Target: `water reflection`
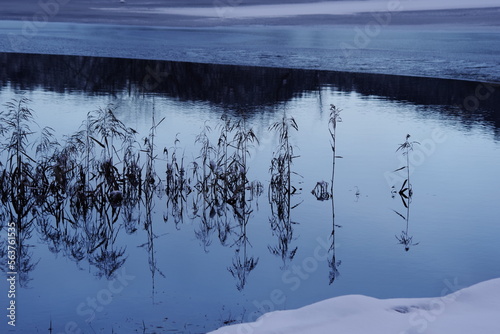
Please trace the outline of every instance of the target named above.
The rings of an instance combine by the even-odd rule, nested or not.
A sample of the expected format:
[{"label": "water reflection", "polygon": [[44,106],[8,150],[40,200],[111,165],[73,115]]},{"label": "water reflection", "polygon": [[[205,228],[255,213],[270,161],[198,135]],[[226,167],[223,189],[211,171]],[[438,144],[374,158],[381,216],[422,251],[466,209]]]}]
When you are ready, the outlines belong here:
[{"label": "water reflection", "polygon": [[269,220],[273,233],[278,239],[278,244],[274,246],[269,245],[268,248],[271,253],[280,257],[283,262],[283,268],[286,268],[288,262],[293,260],[298,248],[289,247],[293,239],[293,225],[298,223],[291,220],[291,211],[301,203],[296,204],[292,206],[291,201],[292,196],[296,194],[297,188],[292,185],[291,178],[293,173],[292,168],[292,162],[296,157],[294,154],[294,148],[290,141],[290,130],[298,131],[298,125],[293,117],[289,117],[284,113],[282,119],[271,126],[268,130],[277,132],[278,138],[278,145],[272,159],[270,168],[271,180],[269,186],[269,195],[268,195],[272,216]]},{"label": "water reflection", "polygon": [[[166,195],[164,222],[168,222],[170,216],[178,229],[184,221],[185,211],[189,219],[199,221],[194,233],[207,253],[215,231],[221,245],[234,248],[234,257],[228,271],[236,280],[237,290],[244,290],[249,275],[257,266],[259,259],[251,255],[251,245],[247,229],[259,196],[263,193],[262,182],[248,179],[250,148],[259,144],[256,135],[244,119],[236,120],[224,115],[216,128],[219,132],[214,134],[208,124],[194,141],[201,146],[199,156],[189,164],[184,163],[184,155],[178,156],[180,141],[176,139],[172,148],[163,150],[164,161],[158,161],[158,150],[155,143],[156,130],[164,119],[156,121],[153,109],[150,131],[140,144],[136,139],[136,131],[127,127],[115,117],[112,107],[90,112],[78,131],[59,144],[49,130],[42,131],[42,139],[35,153],[37,159],[33,159],[26,148],[31,139],[29,125],[32,115],[25,98],[10,104],[9,113],[2,113],[3,120],[23,118],[25,123],[13,124],[17,128],[4,127],[2,132],[12,143],[5,152],[7,164],[2,170],[4,187],[2,197],[8,206],[2,221],[17,221],[19,236],[20,272],[34,270],[35,264],[30,263],[31,254],[24,241],[30,239],[34,226],[53,254],[61,252],[78,264],[85,259],[96,269],[96,276],[111,279],[127,260],[126,248],[117,245],[118,232],[123,227],[129,235],[146,231],[147,243],[141,246],[147,250],[154,296],[155,277],[157,273],[165,277],[156,262],[154,243],[156,238],[152,214],[156,203],[155,197]],[[277,245],[268,245],[269,251],[283,260],[283,270],[297,253],[298,246],[291,246],[294,239],[291,211],[301,203],[292,204],[291,200],[298,190],[292,183],[292,163],[295,158],[290,131],[298,131],[296,120],[284,113],[282,119],[269,127],[278,135],[278,144],[271,160],[268,199],[271,211],[269,220],[272,233],[278,240]],[[336,155],[333,141],[332,187],[328,193],[328,183],[319,181],[313,192],[318,200],[332,199],[332,245],[330,249],[331,284],[337,275],[334,240],[335,222],[333,195],[333,181]],[[333,106],[330,134],[335,139],[335,125],[339,118]],[[163,179],[156,169],[164,163],[166,168]],[[20,137],[12,131],[22,129],[25,134]]]},{"label": "water reflection", "polygon": [[205,101],[222,106],[231,113],[252,115],[281,101],[288,101],[295,97],[320,90],[320,88],[329,86],[345,92],[355,91],[366,96],[378,96],[397,101],[407,101],[411,103],[425,106],[442,105],[437,111],[448,117],[456,117],[465,125],[480,121],[493,129],[496,138],[499,139],[500,115],[495,112],[500,104],[500,90],[497,85],[456,80],[339,72],[204,64],[130,59],[97,58],[77,56],[61,56],[0,53],[0,62],[3,66],[0,81],[2,87],[11,86],[15,89],[26,91],[42,86],[47,90],[62,93],[78,91],[93,94],[133,95],[138,96],[153,93],[173,97],[183,101]]},{"label": "water reflection", "polygon": [[410,247],[411,246],[415,246],[419,244],[418,242],[414,243],[413,240],[413,236],[410,235],[409,232],[410,210],[411,198],[404,198],[406,197],[400,195],[402,202],[406,209],[406,214],[404,215],[399,212],[395,210],[394,211],[395,213],[405,221],[406,225],[405,230],[404,229],[398,237],[396,234],[396,238],[400,244],[404,246],[405,251],[409,251]]},{"label": "water reflection", "polygon": [[[174,144],[174,146],[169,149],[165,148],[163,152],[166,162],[166,171],[165,192],[167,197],[166,206],[167,210],[163,217],[164,221],[167,222],[170,216],[173,218],[176,228],[179,228],[179,224],[183,224],[186,207],[187,196],[191,193],[192,189],[187,179],[187,173],[184,161],[184,156],[178,157],[178,146],[179,141],[176,137]],[[196,202],[193,202],[193,212],[195,217],[197,213],[197,209]],[[196,170],[196,161],[193,167],[193,177]]]},{"label": "water reflection", "polygon": [[235,249],[231,267],[226,268],[237,281],[236,286],[238,290],[243,290],[247,282],[248,275],[254,270],[258,263],[259,259],[248,255],[248,251],[247,249],[250,244],[247,235],[247,227],[252,210],[245,204],[241,203],[244,207],[240,207],[234,211],[238,225],[236,235],[236,240],[232,246]]},{"label": "water reflection", "polygon": [[[145,211],[144,229],[147,233],[147,244],[145,246],[148,253],[148,262],[151,273],[152,289],[152,297],[154,303],[155,291],[155,281],[156,273],[160,274],[165,279],[165,274],[159,269],[157,264],[154,243],[158,237],[154,232],[154,224],[152,216],[156,202],[154,199],[156,194],[160,200],[164,191],[164,187],[162,183],[162,179],[157,175],[155,162],[157,155],[155,141],[156,131],[158,127],[164,120],[164,118],[156,122],[155,111],[153,108],[151,127],[148,136],[143,141],[143,151],[146,155],[144,182],[142,189],[144,200],[144,213]],[[139,167],[140,159],[139,155],[131,152],[130,147],[127,147],[131,154],[133,159],[129,166],[129,172],[126,176],[135,180],[141,179],[141,175]],[[134,185],[139,185],[135,181]],[[137,158],[133,158],[136,154]]]},{"label": "water reflection", "polygon": [[404,245],[405,251],[409,251],[410,247],[419,244],[413,242],[413,237],[409,235],[410,207],[413,195],[413,187],[410,178],[411,173],[410,168],[410,154],[413,150],[413,145],[419,145],[419,142],[410,140],[410,134],[407,134],[404,143],[400,144],[396,152],[400,151],[407,164],[395,170],[394,172],[404,172],[403,182],[398,192],[394,185],[391,189],[393,199],[397,194],[400,198],[403,205],[406,209],[406,214],[404,215],[397,211],[393,210],[398,216],[405,220],[406,224],[406,229],[401,232],[400,236],[396,236],[396,238],[400,244]]},{"label": "water reflection", "polygon": [[[0,267],[0,269],[5,273],[10,272],[14,269],[17,273],[17,277],[19,286],[24,288],[29,287],[29,283],[32,279],[31,274],[35,269],[41,259],[33,259],[34,254],[33,249],[34,246],[29,243],[28,242],[31,237],[31,231],[26,230],[26,228],[17,234],[15,249],[16,255],[15,265],[12,268],[9,261],[7,261],[8,257],[9,246],[13,246],[6,240],[1,239],[0,244],[1,249],[0,252],[0,257],[4,260]],[[5,226],[5,221],[3,221],[1,226]]]},{"label": "water reflection", "polygon": [[[456,100],[472,86],[451,82],[443,91],[431,92],[425,87],[420,91],[407,92],[394,83],[407,84],[406,79],[383,77],[377,83],[368,76],[317,72],[302,72],[297,70],[245,69],[250,74],[243,81],[235,68],[193,64],[115,60],[129,70],[129,82],[122,81],[120,73],[115,79],[106,67],[114,61],[68,57],[70,68],[64,69],[48,55],[38,66],[54,65],[54,70],[45,78],[35,75],[29,81],[21,75],[20,82],[8,81],[9,85],[35,89],[34,82],[52,87],[62,78],[68,78],[66,89],[58,84],[57,89],[64,91],[80,89],[89,94],[105,94],[108,89],[117,95],[131,94],[146,112],[147,123],[139,134],[121,122],[122,117],[111,105],[89,113],[78,130],[62,139],[48,128],[38,131],[31,121],[25,122],[32,128],[25,132],[24,153],[16,155],[17,140],[4,124],[1,129],[3,146],[0,170],[0,224],[3,232],[10,221],[16,221],[21,228],[19,247],[19,271],[25,286],[35,272],[41,272],[33,245],[39,240],[36,251],[48,250],[75,263],[75,268],[89,267],[92,274],[104,280],[112,279],[121,266],[139,267],[135,246],[139,237],[146,282],[151,277],[153,298],[159,298],[161,289],[168,295],[170,286],[196,289],[217,271],[217,282],[214,286],[228,296],[222,303],[238,303],[269,281],[265,275],[269,270],[276,278],[308,255],[304,240],[329,234],[328,260],[301,286],[313,285],[325,295],[336,289],[327,290],[326,275],[331,286],[338,278],[341,270],[344,276],[353,275],[352,266],[342,266],[337,253],[339,238],[354,241],[346,244],[354,256],[363,256],[363,247],[357,247],[358,234],[352,235],[357,211],[363,216],[372,215],[366,206],[369,202],[378,208],[387,206],[373,192],[385,190],[385,185],[369,185],[364,177],[375,179],[390,167],[386,162],[395,153],[389,148],[389,157],[380,152],[359,135],[367,119],[373,121],[373,114],[358,112],[367,105],[385,108],[398,117],[401,103],[383,101],[378,97],[357,99],[356,92],[349,96],[339,90],[357,87],[362,94],[386,94],[391,98],[426,103]],[[224,108],[208,106],[206,118],[221,118],[217,122],[207,121],[195,141],[181,135],[194,129],[189,123],[177,137],[163,141],[163,127],[170,126],[168,133],[174,136],[177,116],[196,103],[174,112],[161,111],[173,126],[155,115],[155,103],[147,105],[151,98],[141,79],[143,64],[166,74],[156,86],[149,82],[155,97],[165,95],[219,104]],[[326,92],[333,86],[332,99],[361,101],[363,106],[344,106],[342,129],[351,129],[336,134],[337,119],[332,105],[330,120],[322,112],[314,114],[301,101],[311,102],[318,94],[299,99],[293,97],[319,89],[322,85],[321,91]],[[173,283],[182,273],[170,274],[171,251],[191,249],[211,267],[200,270],[195,287],[189,287],[190,282]],[[406,250],[417,244],[410,232],[411,195],[402,179],[393,194],[402,200],[395,212],[407,224],[396,237]],[[346,190],[352,188],[357,183],[369,199],[350,209],[342,199]],[[300,188],[297,184],[316,181],[316,172],[326,172],[325,181],[318,181],[312,190],[314,197],[305,195],[303,205],[299,199]],[[490,124],[493,116],[483,110],[467,118],[479,124]],[[79,72],[88,76],[109,75],[84,82],[69,79],[80,61]],[[466,117],[457,109],[449,106],[448,110],[433,106],[433,115],[451,112],[465,123]],[[31,68],[32,55],[13,61],[22,70]],[[371,170],[381,172],[374,176],[360,167],[368,157]],[[317,215],[322,220],[300,225],[308,214]],[[380,132],[369,132],[377,144],[387,138]],[[383,128],[397,123],[376,114]],[[195,89],[188,87],[193,76],[204,79]],[[279,116],[276,103],[295,111]],[[310,159],[296,159],[294,142],[300,143],[301,155]],[[195,292],[199,301],[211,293],[200,289]],[[442,82],[429,79],[430,87],[440,88]],[[342,290],[351,283],[345,278],[345,284],[335,284]],[[419,108],[412,116],[427,117]],[[258,150],[259,157],[252,161],[250,153]],[[263,130],[275,121],[279,122],[269,131]],[[46,262],[57,267],[60,263],[50,259]],[[284,284],[276,287],[286,291],[291,287]],[[301,298],[294,306],[311,301]],[[346,152],[345,162],[336,154]],[[196,271],[198,266],[192,265],[185,270]],[[8,78],[17,76],[7,68]],[[311,162],[321,161],[321,166],[312,166]],[[279,138],[266,141],[268,134]],[[216,89],[212,96],[205,89]],[[27,109],[31,103],[27,102],[20,106]],[[303,181],[297,173],[305,171]],[[360,151],[358,145],[360,141],[365,141]],[[325,209],[311,212],[317,206]],[[205,305],[196,309],[205,312]],[[331,138],[330,154],[327,142]],[[377,222],[385,225],[386,218]],[[395,278],[388,274],[387,281]],[[489,125],[484,131],[491,132]]]},{"label": "water reflection", "polygon": [[[30,142],[30,137],[33,133],[30,127],[33,121],[33,111],[26,106],[27,100],[23,98],[9,102],[5,106],[7,110],[0,113],[0,133],[4,138],[0,153],[7,157],[0,164],[0,171],[2,186],[1,192],[2,206],[1,216],[3,220],[1,226],[4,228],[8,227],[10,231],[9,235],[11,240],[15,240],[15,244],[2,244],[2,254],[3,258],[2,269],[6,272],[18,272],[19,276],[18,280],[21,287],[25,287],[31,279],[30,274],[36,266],[37,262],[33,261],[33,253],[28,242],[34,229],[35,214],[37,210],[35,197],[32,193],[31,180],[34,174],[34,169],[32,163],[33,159],[28,154],[28,146]],[[15,247],[14,257],[7,258],[8,249]]]},{"label": "water reflection", "polygon": [[335,213],[334,194],[335,172],[335,167],[336,159],[342,157],[336,155],[337,143],[337,123],[342,122],[340,115],[341,109],[337,108],[334,104],[330,104],[330,115],[328,124],[328,128],[331,140],[330,144],[332,151],[332,163],[331,186],[331,204],[332,224],[331,241],[331,245],[329,251],[329,258],[328,262],[330,270],[329,277],[329,284],[331,285],[339,275],[338,267],[342,262],[336,260],[335,245],[335,229],[340,226],[335,224]]},{"label": "water reflection", "polygon": [[334,192],[333,194],[334,187],[332,182],[331,188],[329,183],[325,181],[319,181],[316,185],[311,192],[316,198],[319,201],[326,201],[330,200],[331,206],[331,229],[330,238],[331,242],[328,251],[329,280],[329,285],[331,285],[340,274],[338,268],[342,262],[336,258],[335,243],[335,233],[336,229],[342,227],[335,223],[335,207]]}]

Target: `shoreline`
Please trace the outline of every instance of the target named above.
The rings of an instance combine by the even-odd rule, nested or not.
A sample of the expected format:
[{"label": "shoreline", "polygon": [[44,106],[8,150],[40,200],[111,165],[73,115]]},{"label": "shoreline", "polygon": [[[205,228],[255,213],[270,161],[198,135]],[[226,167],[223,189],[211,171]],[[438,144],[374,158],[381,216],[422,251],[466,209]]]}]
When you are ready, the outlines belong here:
[{"label": "shoreline", "polygon": [[208,334],[267,333],[284,332],[292,334],[304,333],[307,328],[307,333],[326,334],[335,332],[355,334],[363,334],[368,331],[373,334],[426,332],[431,334],[444,333],[470,333],[474,330],[478,330],[482,333],[496,333],[500,328],[499,321],[495,321],[497,309],[500,305],[499,299],[495,297],[500,288],[500,278],[495,278],[466,287],[461,287],[452,282],[446,281],[447,286],[439,297],[415,298],[398,298],[380,299],[362,295],[346,295],[323,300],[300,308],[287,310],[274,310],[275,304],[271,302],[272,310],[259,316],[252,314],[248,315],[249,322],[224,326]]},{"label": "shoreline", "polygon": [[[363,71],[355,71],[326,69],[316,68],[317,69],[309,68],[293,67],[273,66],[238,64],[219,63],[194,61],[147,58],[132,58],[128,57],[106,56],[75,55],[71,54],[61,54],[35,53],[24,52],[20,54],[33,55],[44,55],[57,57],[62,56],[100,58],[111,59],[149,61],[169,62],[206,65],[229,66],[240,67],[291,70],[313,71],[322,72],[355,75],[387,76],[396,78],[401,77],[412,79],[452,81],[456,81],[473,84],[484,84],[495,88],[500,86],[500,79],[497,81],[490,81],[471,79],[456,77],[425,76],[423,75],[405,75],[390,73],[369,72]],[[17,52],[8,51],[8,52],[0,50],[0,54],[4,53],[11,54],[16,54]]]}]

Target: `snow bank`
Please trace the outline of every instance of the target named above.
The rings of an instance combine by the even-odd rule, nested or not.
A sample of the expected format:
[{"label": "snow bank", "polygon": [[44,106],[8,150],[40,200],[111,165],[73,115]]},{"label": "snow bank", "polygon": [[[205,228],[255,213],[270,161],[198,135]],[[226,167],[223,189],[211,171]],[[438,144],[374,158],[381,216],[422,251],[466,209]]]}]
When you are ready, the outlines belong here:
[{"label": "snow bank", "polygon": [[[399,11],[420,11],[481,8],[500,7],[500,2],[497,0],[464,0],[446,1],[424,0],[417,1],[403,0],[371,0],[369,1],[351,0],[345,1],[328,1],[308,3],[252,5],[244,5],[237,1],[231,2],[220,1],[220,2],[215,1],[214,6],[208,7],[190,7],[168,8],[164,7],[148,8],[134,8],[126,9],[130,12],[154,14],[162,14],[207,17],[218,17],[247,19],[252,18],[263,18],[282,17],[306,15],[344,15],[368,12]],[[113,8],[98,8],[102,10],[124,10]]]},{"label": "snow bank", "polygon": [[278,311],[265,314],[252,323],[241,324],[224,327],[210,333],[213,334],[276,334],[280,333],[293,334],[299,333],[316,334],[329,334],[333,333],[348,334],[415,334],[419,333],[434,334],[500,334],[500,277],[474,285],[454,292],[447,288],[442,292],[450,294],[435,298],[391,299],[384,300],[358,295],[351,295],[338,297],[319,302],[296,310]]}]

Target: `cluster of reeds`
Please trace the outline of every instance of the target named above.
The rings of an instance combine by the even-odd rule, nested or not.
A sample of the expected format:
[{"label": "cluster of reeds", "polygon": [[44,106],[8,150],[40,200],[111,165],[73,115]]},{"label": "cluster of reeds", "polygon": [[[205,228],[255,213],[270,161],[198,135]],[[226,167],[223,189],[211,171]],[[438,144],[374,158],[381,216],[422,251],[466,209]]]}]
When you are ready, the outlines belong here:
[{"label": "cluster of reeds", "polygon": [[[133,137],[135,133],[116,118],[111,108],[101,109],[90,113],[77,133],[65,138],[63,142],[56,141],[50,128],[41,129],[39,139],[32,138],[38,133],[29,127],[35,124],[32,110],[27,105],[28,99],[23,98],[6,103],[6,110],[0,113],[2,143],[2,160],[7,163],[0,165],[2,187],[1,194],[3,207],[6,208],[6,221],[16,221],[19,239],[18,243],[20,266],[30,257],[23,255],[23,241],[29,239],[31,232],[35,227],[53,252],[63,251],[68,257],[78,262],[86,258],[99,269],[99,275],[110,277],[124,262],[124,249],[114,246],[117,234],[116,224],[125,196],[128,202],[138,202],[131,197],[140,197],[140,169],[135,158]],[[24,268],[20,267],[18,271],[27,273],[33,268]],[[123,163],[122,173],[117,167]]]},{"label": "cluster of reeds", "polygon": [[271,253],[281,257],[283,261],[284,266],[294,258],[298,248],[289,247],[293,237],[293,225],[298,223],[291,220],[291,210],[300,204],[291,205],[291,196],[297,192],[297,188],[293,185],[291,180],[292,174],[299,175],[292,171],[292,164],[294,159],[298,157],[294,153],[294,147],[291,142],[290,137],[290,130],[298,131],[298,125],[293,117],[287,117],[285,112],[281,119],[270,126],[269,130],[277,132],[278,138],[278,145],[271,161],[271,165],[269,170],[271,177],[268,193],[268,197],[271,208],[272,215],[269,220],[273,234],[277,236],[279,243],[275,246],[268,246]]},{"label": "cluster of reeds", "polygon": [[[38,141],[32,138],[37,133],[29,128],[34,122],[32,110],[27,107],[28,100],[23,98],[6,104],[7,111],[1,113],[3,143],[2,152],[3,158],[0,173],[2,209],[2,222],[10,220],[16,221],[20,237],[20,258],[24,259],[25,273],[33,269],[35,264],[29,262],[28,247],[23,247],[23,240],[28,240],[34,227],[53,252],[62,252],[77,263],[86,259],[98,269],[97,274],[110,278],[125,261],[125,249],[116,246],[117,233],[123,225],[127,234],[135,233],[141,226],[148,234],[147,250],[153,278],[158,269],[155,263],[153,221],[154,195],[167,195],[165,221],[172,216],[178,229],[185,216],[199,221],[199,228],[194,232],[207,251],[214,231],[222,245],[234,247],[235,255],[229,271],[237,280],[238,289],[244,288],[248,274],[256,267],[258,260],[247,254],[248,241],[247,228],[253,210],[252,202],[263,193],[262,183],[248,179],[248,160],[252,146],[258,144],[258,139],[244,119],[235,121],[224,115],[215,135],[207,124],[195,141],[200,147],[200,154],[190,163],[186,163],[176,136],[173,147],[163,149],[163,158],[158,157],[155,140],[157,127],[165,120],[156,121],[154,109],[149,134],[139,143],[136,131],[125,126],[115,115],[112,106],[90,112],[78,131],[58,142],[50,128],[41,129]],[[284,263],[294,258],[297,248],[289,247],[293,237],[293,222],[289,214],[296,205],[291,205],[291,197],[298,191],[292,182],[292,162],[296,158],[289,131],[298,130],[297,122],[284,114],[281,120],[271,125],[269,130],[277,133],[279,140],[271,161],[268,196],[272,214],[270,221],[272,231],[278,238],[278,246],[267,246],[272,253],[281,257]],[[164,160],[166,169],[163,177],[157,173],[158,160]],[[325,198],[327,183],[317,183]]]},{"label": "cluster of reeds", "polygon": [[[166,196],[164,222],[171,218],[178,229],[186,218],[200,222],[194,233],[207,252],[214,235],[222,245],[234,248],[234,257],[228,270],[236,280],[238,289],[244,289],[249,274],[257,265],[259,259],[250,255],[247,230],[256,199],[264,192],[262,182],[249,180],[249,162],[251,147],[258,144],[257,136],[244,119],[234,120],[224,115],[214,130],[207,124],[194,142],[199,146],[199,156],[187,163],[177,135],[173,146],[163,149],[163,156],[157,150],[156,131],[165,119],[157,120],[153,109],[151,127],[148,134],[139,141],[137,132],[118,120],[111,106],[90,112],[77,132],[58,141],[51,128],[32,129],[36,124],[26,97],[7,103],[0,115],[0,190],[0,228],[4,228],[6,222],[15,222],[18,233],[18,269],[21,285],[29,281],[29,273],[36,265],[28,240],[35,229],[54,254],[60,252],[77,263],[85,259],[97,269],[97,275],[110,278],[126,260],[125,248],[117,246],[118,233],[122,227],[129,234],[145,229],[149,238],[146,244],[153,281],[157,272],[163,275],[156,264],[154,246],[155,238],[153,213],[157,197]],[[290,245],[294,239],[291,212],[299,204],[292,204],[291,197],[299,192],[292,177],[299,175],[291,169],[295,158],[292,131],[299,131],[295,118],[284,115],[268,128],[278,136],[278,144],[271,160],[268,198],[271,210],[270,227],[278,240],[277,245],[268,245],[269,251],[282,259],[284,267],[294,258],[298,248]],[[336,134],[337,123],[341,121],[339,109],[331,105],[328,125],[332,155],[332,170],[330,182],[318,181],[312,192],[319,201],[331,200],[332,222],[331,245],[329,252],[330,284],[336,279],[340,263],[335,257],[335,230],[334,187],[335,165],[337,157]],[[405,142],[397,148],[406,158],[406,165],[395,171],[406,170],[407,175],[399,191],[394,190],[392,195],[399,194],[406,209],[406,215],[395,212],[406,221],[406,230],[396,237],[407,251],[411,245],[416,245],[408,234],[409,213],[413,190],[410,181],[409,153],[416,142],[411,142],[407,134]],[[165,170],[157,173],[163,162]]]},{"label": "cluster of reeds", "polygon": [[[2,227],[13,224],[16,228],[16,261],[14,270],[5,270],[19,272],[19,284],[24,287],[30,279],[28,274],[37,265],[33,261],[30,246],[27,242],[34,228],[34,214],[37,210],[38,190],[35,186],[39,170],[33,166],[34,157],[29,151],[29,145],[34,134],[30,127],[34,122],[33,111],[27,107],[27,98],[7,102],[5,111],[0,112],[0,135],[1,139],[0,154],[4,163],[0,163],[0,195],[2,211]],[[43,144],[49,145],[51,132],[48,127],[42,133],[45,137],[39,147],[41,151]],[[7,247],[2,244],[2,258]]]},{"label": "cluster of reeds", "polygon": [[[156,120],[153,109],[151,130],[141,141],[137,141],[137,132],[125,126],[115,115],[112,106],[89,113],[77,132],[57,142],[50,127],[35,131],[29,127],[36,124],[26,98],[6,103],[6,110],[0,113],[0,135],[2,140],[0,166],[0,217],[2,229],[10,221],[16,222],[18,234],[19,273],[29,273],[37,263],[31,260],[30,246],[24,244],[35,228],[53,253],[62,252],[77,263],[85,259],[97,268],[97,275],[110,278],[125,261],[125,248],[116,246],[117,233],[123,226],[127,233],[134,233],[140,228],[147,230],[149,261],[153,276],[157,270],[154,255],[153,211],[156,197],[167,195],[165,221],[171,216],[178,226],[187,215],[190,219],[200,218],[200,229],[195,232],[206,248],[210,243],[210,235],[216,230],[221,244],[234,247],[236,256],[229,271],[238,279],[238,287],[243,288],[248,274],[257,264],[259,260],[247,255],[248,238],[245,231],[252,211],[251,202],[262,194],[262,183],[248,180],[248,161],[251,146],[259,142],[244,120],[234,121],[225,116],[215,141],[211,140],[208,125],[195,141],[201,145],[200,154],[192,163],[185,163],[176,139],[173,147],[163,150],[163,156],[159,157],[155,140],[157,128],[165,119]],[[166,165],[165,175],[157,172],[161,161]],[[229,235],[235,235],[230,243]]]},{"label": "cluster of reeds", "polygon": [[235,255],[232,266],[227,269],[237,279],[237,288],[241,290],[245,287],[247,275],[256,267],[259,260],[247,255],[248,239],[246,229],[252,210],[251,203],[255,196],[259,196],[262,192],[262,185],[257,181],[249,181],[248,176],[248,161],[251,146],[258,144],[258,140],[252,129],[248,128],[245,119],[234,121],[223,115],[221,124],[218,128],[218,137],[214,136],[215,140],[211,140],[211,128],[207,125],[196,139],[197,144],[201,145],[200,154],[193,163],[193,174],[196,192],[193,202],[194,216],[199,218],[200,226],[195,233],[206,249],[211,242],[210,235],[216,231],[219,240],[222,245],[228,245],[228,235],[234,234],[234,242],[229,245],[235,248]]}]

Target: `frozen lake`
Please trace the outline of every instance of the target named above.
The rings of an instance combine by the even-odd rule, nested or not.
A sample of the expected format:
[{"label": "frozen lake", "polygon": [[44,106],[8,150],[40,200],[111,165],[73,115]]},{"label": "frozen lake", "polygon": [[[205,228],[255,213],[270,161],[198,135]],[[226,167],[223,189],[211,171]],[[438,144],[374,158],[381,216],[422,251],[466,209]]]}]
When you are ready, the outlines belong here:
[{"label": "frozen lake", "polygon": [[[0,111],[8,111],[7,102],[26,97],[33,114],[27,139],[23,183],[12,167],[13,150],[2,151],[0,168],[3,176],[1,216],[2,235],[7,223],[14,220],[21,227],[19,253],[18,332],[46,332],[50,325],[56,334],[77,328],[85,332],[136,332],[205,333],[226,324],[255,320],[255,316],[270,309],[292,309],[331,297],[349,294],[362,294],[379,298],[439,296],[449,281],[466,286],[500,276],[498,239],[500,142],[499,87],[478,82],[278,68],[215,65],[177,62],[1,53]],[[165,38],[164,54],[148,43],[135,54],[120,42],[132,36],[113,27],[91,33],[91,26],[85,26],[96,54],[166,59],[175,53],[212,62],[224,49],[222,41],[213,55],[203,54],[209,43],[200,34],[198,50],[180,37],[192,30],[176,30],[176,39],[166,38],[171,29],[152,30]],[[61,53],[91,53],[62,26],[29,46],[32,52]],[[330,103],[342,109],[336,131],[335,184],[331,197],[332,154],[329,130]],[[260,44],[282,31],[278,27],[270,36],[255,28],[248,32],[213,29],[208,34],[220,34],[223,41],[241,35]],[[31,144],[37,141],[44,126],[51,126],[60,146],[48,146],[36,155]],[[227,50],[228,62],[247,59],[248,63],[273,65],[273,56],[256,63],[256,51],[248,46],[250,56],[240,58]],[[407,179],[406,170],[396,171],[409,162],[413,193],[397,194]],[[407,158],[397,149],[409,133],[415,143]],[[292,116],[299,130],[288,120],[287,135],[272,125]],[[125,128],[107,114],[92,112],[109,108]],[[269,54],[283,52],[277,38]],[[11,143],[11,132],[4,130],[2,144]],[[298,40],[304,45],[315,40],[311,36]],[[241,140],[251,132],[258,140]],[[284,159],[290,147],[294,150],[290,160]],[[116,43],[109,43],[109,34],[114,32]],[[7,291],[6,281],[2,280],[0,291]],[[320,192],[317,184],[330,184]],[[483,49],[498,47],[486,42]],[[124,197],[116,200],[116,190]]]},{"label": "frozen lake", "polygon": [[280,26],[258,25],[254,26],[182,27],[155,27],[64,23],[48,22],[36,26],[31,21],[0,21],[0,51],[51,54],[78,55],[182,61],[224,64],[313,69],[462,79],[475,81],[500,82],[500,35],[498,27],[492,27],[456,25],[401,25],[379,24],[370,16],[356,25]]}]

